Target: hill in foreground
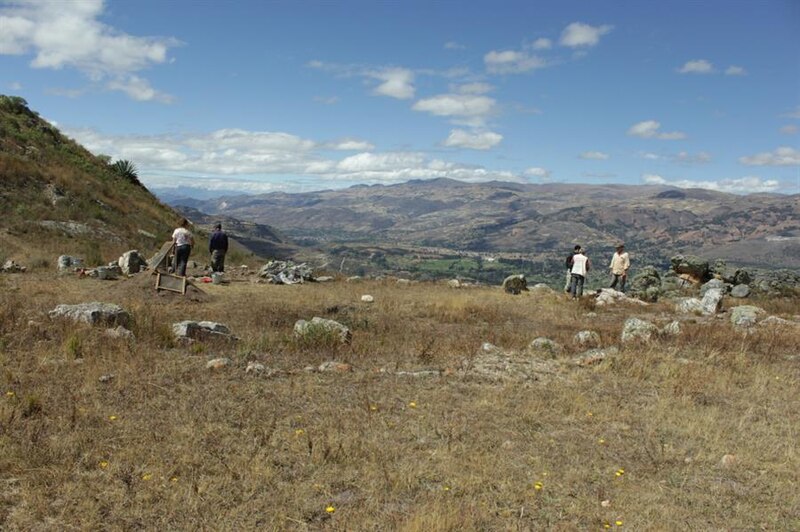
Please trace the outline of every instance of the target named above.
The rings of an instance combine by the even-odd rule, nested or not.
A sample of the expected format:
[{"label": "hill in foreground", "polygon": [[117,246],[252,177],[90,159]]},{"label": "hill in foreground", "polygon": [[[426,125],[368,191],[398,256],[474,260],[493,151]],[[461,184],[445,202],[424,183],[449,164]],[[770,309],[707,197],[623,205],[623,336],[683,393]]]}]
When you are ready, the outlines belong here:
[{"label": "hill in foreground", "polygon": [[[800,407],[797,299],[749,299],[766,311],[745,335],[729,319],[739,301],[727,299],[719,316],[676,315],[671,304],[594,306],[590,297],[577,304],[547,290],[513,297],[494,287],[452,289],[443,284],[365,281],[282,286],[236,282],[201,287],[209,297],[198,302],[144,295],[137,278],[110,282],[38,273],[0,275],[0,528],[11,530],[66,529],[251,530],[628,530],[797,530],[800,526],[800,492],[795,488],[800,457],[796,451]],[[58,304],[94,301],[102,287],[103,298],[128,310],[131,335],[47,317]],[[239,342],[200,340],[185,344],[174,338],[172,324],[187,320],[210,320],[226,325]],[[316,316],[337,320],[353,331],[348,345],[326,335],[295,337],[295,322]],[[624,321],[633,316],[665,329],[676,318],[681,325],[642,343],[620,341]],[[586,329],[600,353],[574,341]]]}]

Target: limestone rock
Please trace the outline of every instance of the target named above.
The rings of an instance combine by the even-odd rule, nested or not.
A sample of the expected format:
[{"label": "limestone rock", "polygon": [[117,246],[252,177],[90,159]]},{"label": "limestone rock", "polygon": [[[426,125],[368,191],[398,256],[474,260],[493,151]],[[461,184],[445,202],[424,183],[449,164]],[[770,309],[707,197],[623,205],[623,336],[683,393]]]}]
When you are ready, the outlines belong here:
[{"label": "limestone rock", "polygon": [[258,276],[265,279],[274,284],[279,284],[292,285],[314,280],[311,268],[304,263],[298,265],[290,261],[283,261],[275,260],[267,263],[259,270]]},{"label": "limestone rock", "polygon": [[701,297],[705,295],[710,289],[714,288],[722,290],[724,294],[731,291],[732,286],[720,279],[711,279],[705,283],[700,287],[700,293]]},{"label": "limestone rock", "polygon": [[511,275],[505,278],[502,284],[502,287],[505,292],[516,295],[520,294],[523,291],[528,291],[527,282],[523,274],[514,274],[516,275]]},{"label": "limestone rock", "polygon": [[683,255],[679,254],[674,256],[670,259],[672,270],[678,274],[687,274],[701,283],[710,277],[710,269],[708,261],[693,255]]},{"label": "limestone rock", "polygon": [[659,333],[657,326],[648,321],[639,319],[640,318],[629,318],[625,321],[622,332],[621,339],[622,343],[641,342],[649,342]]},{"label": "limestone rock", "polygon": [[554,357],[563,351],[563,347],[549,338],[541,337],[537,337],[528,345],[528,352],[535,354],[543,354],[550,357]]},{"label": "limestone rock", "polygon": [[662,328],[661,334],[665,336],[679,336],[682,332],[682,328],[680,322],[676,320],[674,320]]},{"label": "limestone rock", "polygon": [[135,340],[135,336],[133,332],[126,328],[120,325],[115,328],[111,328],[106,330],[104,334],[110,338],[118,339]]},{"label": "limestone rock", "polygon": [[461,286],[461,282],[457,279],[452,279],[447,282],[448,287],[453,288],[460,288]]},{"label": "limestone rock", "polygon": [[751,291],[749,286],[746,284],[738,284],[732,288],[730,293],[731,297],[738,298],[747,298],[750,294]]},{"label": "limestone rock", "polygon": [[83,263],[82,259],[75,257],[67,255],[62,255],[58,257],[57,266],[59,273],[66,273],[71,272],[78,268],[82,267]]},{"label": "limestone rock", "polygon": [[180,340],[191,340],[204,341],[213,340],[229,342],[234,342],[238,340],[231,332],[227,326],[219,323],[208,321],[199,321],[185,320],[181,322],[173,323],[172,328],[174,336]]},{"label": "limestone rock", "polygon": [[26,267],[21,265],[13,260],[11,259],[7,259],[0,269],[0,271],[7,273],[22,273],[26,271]]},{"label": "limestone rock", "polygon": [[250,361],[246,368],[245,373],[262,373],[266,370],[266,366],[260,363]]},{"label": "limestone rock", "polygon": [[701,301],[701,303],[703,310],[703,314],[708,315],[716,314],[721,309],[724,293],[722,289],[718,288],[711,288],[706,291]]},{"label": "limestone rock", "polygon": [[632,303],[640,305],[647,305],[647,303],[638,299],[630,298],[622,292],[609,288],[602,288],[597,292],[596,299],[596,304],[599,306],[604,306],[619,303]]},{"label": "limestone rock", "polygon": [[704,311],[703,306],[700,299],[696,298],[678,298],[676,306],[676,312],[683,314],[688,314],[703,315]]},{"label": "limestone rock", "polygon": [[123,275],[128,275],[135,274],[147,268],[148,264],[145,258],[140,254],[138,250],[131,250],[126,252],[118,259],[117,263]]},{"label": "limestone rock", "polygon": [[374,302],[374,298],[372,295],[366,294],[361,296],[361,301],[366,303],[370,303]]},{"label": "limestone rock", "polygon": [[350,364],[343,363],[336,361],[326,361],[321,364],[317,369],[317,371],[322,372],[336,372],[340,373],[351,372],[353,369]]},{"label": "limestone rock", "polygon": [[572,340],[577,346],[590,348],[599,347],[601,340],[598,332],[587,330],[577,332]]},{"label": "limestone rock", "polygon": [[738,328],[748,328],[755,325],[760,315],[764,315],[765,311],[758,307],[750,305],[741,305],[741,306],[732,307],[730,320],[733,325]]},{"label": "limestone rock", "polygon": [[351,329],[336,321],[314,316],[311,321],[299,320],[294,324],[294,333],[296,337],[308,340],[329,337],[335,337],[340,343],[349,343],[352,337]]},{"label": "limestone rock", "polygon": [[60,304],[53,310],[49,312],[49,316],[53,319],[63,318],[78,322],[88,323],[94,325],[127,326],[131,320],[130,314],[121,307],[115,304],[95,302],[72,305]]},{"label": "limestone rock", "polygon": [[655,267],[651,266],[645,266],[634,276],[630,283],[630,293],[636,297],[646,301],[657,301],[661,292],[661,277]]},{"label": "limestone rock", "polygon": [[617,354],[619,350],[615,347],[610,347],[601,349],[599,348],[591,349],[576,356],[572,360],[576,365],[584,367],[597,364],[608,358]]},{"label": "limestone rock", "polygon": [[206,364],[207,369],[215,370],[219,370],[231,365],[231,360],[225,356],[220,358],[216,358],[209,360]]},{"label": "limestone rock", "polygon": [[759,326],[770,327],[781,327],[796,328],[800,328],[800,321],[793,321],[785,319],[775,316],[770,316],[759,322]]}]

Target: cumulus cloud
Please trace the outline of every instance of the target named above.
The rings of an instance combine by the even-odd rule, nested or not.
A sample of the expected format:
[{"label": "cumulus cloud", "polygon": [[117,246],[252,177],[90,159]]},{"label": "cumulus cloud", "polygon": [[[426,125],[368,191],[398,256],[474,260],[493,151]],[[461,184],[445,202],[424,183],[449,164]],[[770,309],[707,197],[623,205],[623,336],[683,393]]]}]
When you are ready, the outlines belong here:
[{"label": "cumulus cloud", "polygon": [[527,176],[537,178],[544,180],[548,179],[552,173],[550,170],[540,167],[529,167],[523,172]]},{"label": "cumulus cloud", "polygon": [[678,69],[678,73],[688,74],[709,74],[715,72],[713,65],[708,61],[704,59],[700,59],[696,60],[691,60],[686,62],[683,66]]},{"label": "cumulus cloud", "polygon": [[609,155],[605,153],[598,151],[587,151],[580,154],[579,158],[583,159],[592,160],[609,160]]},{"label": "cumulus cloud", "polygon": [[[140,169],[140,179],[148,186],[164,187],[169,175],[188,186],[213,188],[210,183],[219,183],[218,189],[231,189],[254,192],[270,186],[268,182],[282,183],[288,180],[294,183],[304,182],[306,188],[319,188],[323,182],[335,182],[341,185],[360,183],[392,183],[415,179],[449,178],[475,182],[488,180],[523,181],[522,177],[512,172],[487,169],[480,166],[434,159],[423,153],[413,152],[391,152],[377,153],[362,151],[339,159],[328,157],[332,149],[355,150],[359,148],[372,149],[371,143],[347,138],[333,143],[322,143],[283,132],[262,132],[237,129],[223,129],[200,135],[116,136],[105,136],[91,130],[64,130],[95,154],[109,154],[112,158],[133,160]],[[179,176],[201,176],[201,182],[183,182]],[[301,185],[291,185],[295,190]]]},{"label": "cumulus cloud", "polygon": [[494,74],[516,74],[528,72],[535,69],[547,66],[546,61],[538,56],[530,54],[524,51],[505,50],[507,51],[491,51],[484,55],[484,61],[487,71]]},{"label": "cumulus cloud", "polygon": [[614,27],[609,25],[593,26],[579,22],[575,22],[570,24],[562,31],[559,42],[562,46],[573,47],[593,47],[599,43],[600,37],[610,32]]},{"label": "cumulus cloud", "polygon": [[482,95],[460,94],[444,94],[417,101],[411,108],[416,111],[427,112],[437,116],[449,117],[455,123],[478,127],[482,126],[495,109],[496,101],[492,98]]},{"label": "cumulus cloud", "polygon": [[387,96],[399,99],[410,99],[414,97],[415,89],[413,83],[415,75],[411,70],[404,68],[387,68],[382,70],[370,72],[369,76],[382,82],[373,90],[375,94]]},{"label": "cumulus cloud", "polygon": [[86,75],[92,82],[101,84],[110,90],[120,91],[137,100],[168,102],[172,100],[170,96],[154,89],[136,73],[155,65],[168,62],[168,49],[180,43],[173,38],[140,37],[127,34],[100,22],[99,17],[103,14],[105,7],[103,0],[86,0],[79,2],[70,2],[67,10],[64,3],[57,0],[45,0],[36,2],[14,2],[0,10],[0,54],[13,55],[33,54],[31,67],[53,69],[74,68]]},{"label": "cumulus cloud", "polygon": [[552,41],[547,38],[539,38],[534,41],[531,45],[534,50],[546,50],[552,48]]},{"label": "cumulus cloud", "polygon": [[747,71],[743,67],[739,66],[731,65],[725,70],[725,74],[729,76],[743,76],[747,75]]},{"label": "cumulus cloud", "polygon": [[797,134],[799,128],[795,125],[787,125],[785,126],[784,126],[779,129],[780,133],[787,135],[793,135]]},{"label": "cumulus cloud", "polygon": [[751,156],[746,156],[739,159],[740,163],[750,166],[800,166],[800,151],[790,147],[780,147],[772,152],[764,152]]},{"label": "cumulus cloud", "polygon": [[354,139],[342,139],[342,140],[332,143],[327,146],[332,149],[346,151],[372,151],[375,147],[374,145],[366,141]]},{"label": "cumulus cloud", "polygon": [[678,140],[686,138],[685,133],[676,131],[674,132],[660,132],[661,124],[654,120],[648,120],[637,123],[630,127],[627,133],[628,135],[643,138],[652,138],[664,140]]},{"label": "cumulus cloud", "polygon": [[460,129],[452,129],[448,137],[443,143],[444,146],[450,147],[465,148],[477,150],[486,150],[490,149],[498,144],[502,141],[503,136],[497,133],[489,131],[475,131],[471,132]]},{"label": "cumulus cloud", "polygon": [[777,191],[780,187],[780,183],[776,180],[765,180],[756,176],[746,176],[741,178],[729,179],[697,181],[682,179],[670,180],[656,174],[642,174],[642,181],[647,184],[674,186],[680,188],[700,188],[737,194],[741,194],[771,192]]}]

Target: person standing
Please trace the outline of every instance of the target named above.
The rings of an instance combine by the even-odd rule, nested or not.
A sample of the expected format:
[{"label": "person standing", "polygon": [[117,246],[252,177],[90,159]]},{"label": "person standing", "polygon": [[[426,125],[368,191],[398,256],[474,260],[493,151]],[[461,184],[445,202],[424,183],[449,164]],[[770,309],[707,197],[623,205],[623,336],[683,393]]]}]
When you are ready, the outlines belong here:
[{"label": "person standing", "polygon": [[188,261],[194,241],[192,233],[188,230],[189,222],[186,218],[182,218],[180,224],[174,231],[172,237],[175,248],[175,271],[176,275],[185,277]]},{"label": "person standing", "polygon": [[586,276],[591,267],[591,263],[589,259],[584,253],[583,249],[579,246],[576,246],[575,253],[572,258],[571,279],[570,293],[571,293],[573,299],[577,299],[581,297],[583,292],[583,288]]},{"label": "person standing", "polygon": [[564,292],[570,293],[571,281],[572,277],[571,276],[572,264],[573,266],[572,258],[580,249],[580,245],[576,245],[571,253],[568,254],[565,261],[566,271],[565,284],[564,288]]},{"label": "person standing", "polygon": [[214,227],[214,230],[210,237],[209,244],[209,251],[211,255],[211,264],[212,272],[224,273],[224,264],[225,258],[228,248],[228,236],[222,230],[221,223],[217,223]]},{"label": "person standing", "polygon": [[625,250],[624,243],[620,243],[616,246],[616,250],[609,265],[612,276],[612,280],[610,286],[613,290],[619,282],[619,291],[624,293],[627,278],[627,274],[630,267],[630,261],[629,254]]}]

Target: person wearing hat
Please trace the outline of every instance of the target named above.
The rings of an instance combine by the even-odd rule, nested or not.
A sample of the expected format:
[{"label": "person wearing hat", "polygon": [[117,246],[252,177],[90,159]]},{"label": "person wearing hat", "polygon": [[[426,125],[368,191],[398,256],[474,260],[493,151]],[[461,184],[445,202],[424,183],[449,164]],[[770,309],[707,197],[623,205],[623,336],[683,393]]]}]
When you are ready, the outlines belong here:
[{"label": "person wearing hat", "polygon": [[209,244],[209,251],[211,255],[211,264],[212,272],[217,273],[223,273],[225,257],[228,249],[228,237],[222,230],[221,223],[217,223],[214,227],[214,230],[210,237]]},{"label": "person wearing hat", "polygon": [[610,288],[615,289],[619,282],[619,291],[624,293],[627,277],[627,273],[630,266],[630,261],[629,254],[625,250],[624,243],[617,243],[616,250],[612,258],[610,264],[610,269],[612,277]]}]

